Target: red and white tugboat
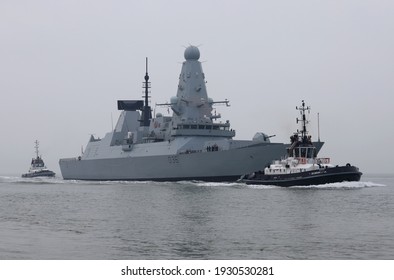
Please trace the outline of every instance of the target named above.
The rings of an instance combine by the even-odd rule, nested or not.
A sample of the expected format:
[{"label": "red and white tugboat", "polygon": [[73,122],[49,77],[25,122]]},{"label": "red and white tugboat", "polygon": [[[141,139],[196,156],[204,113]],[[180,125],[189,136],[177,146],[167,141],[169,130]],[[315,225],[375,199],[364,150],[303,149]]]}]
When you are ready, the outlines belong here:
[{"label": "red and white tugboat", "polygon": [[36,154],[36,158],[32,158],[31,165],[29,169],[28,173],[22,174],[23,179],[24,178],[43,177],[53,177],[55,176],[55,172],[51,171],[52,170],[47,169],[41,156],[39,156],[39,152],[38,147],[39,142],[36,139],[35,144]]},{"label": "red and white tugboat", "polygon": [[301,113],[302,119],[297,119],[297,123],[301,121],[302,129],[290,137],[291,141],[291,145],[287,149],[287,156],[281,160],[276,160],[267,167],[262,170],[243,176],[239,181],[247,184],[274,185],[285,187],[307,185],[315,185],[347,181],[359,181],[362,174],[357,167],[350,164],[340,166],[331,164],[329,158],[316,158],[317,152],[306,129],[307,122],[305,112],[310,111],[310,107],[306,107],[304,101],[302,101],[302,107],[296,107]]}]

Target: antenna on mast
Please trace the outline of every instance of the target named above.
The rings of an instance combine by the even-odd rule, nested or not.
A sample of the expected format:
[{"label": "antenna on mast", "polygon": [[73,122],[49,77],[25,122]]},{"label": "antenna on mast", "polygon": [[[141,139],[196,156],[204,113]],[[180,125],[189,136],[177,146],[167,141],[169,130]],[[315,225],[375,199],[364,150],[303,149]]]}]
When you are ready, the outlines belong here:
[{"label": "antenna on mast", "polygon": [[142,115],[142,125],[145,126],[149,126],[150,124],[150,119],[152,118],[151,109],[148,102],[149,102],[148,97],[149,99],[149,89],[151,88],[149,80],[148,69],[148,57],[146,57],[146,73],[144,78],[145,82],[143,82],[144,93],[145,93],[143,97],[145,98],[144,103],[144,105]]},{"label": "antenna on mast", "polygon": [[297,124],[300,120],[302,123],[301,137],[302,141],[306,141],[307,135],[306,124],[310,122],[306,120],[305,110],[306,111],[310,112],[310,108],[309,106],[305,106],[305,103],[303,99],[302,102],[302,106],[300,107],[296,107],[297,110],[299,110],[302,117],[302,119],[298,119],[298,117],[296,120]]},{"label": "antenna on mast", "polygon": [[39,152],[38,147],[39,149],[39,143],[37,139],[35,142],[36,157],[37,159],[39,156]]},{"label": "antenna on mast", "polygon": [[318,127],[318,142],[320,142],[320,123],[319,118],[320,120],[319,116],[319,112],[317,113]]}]

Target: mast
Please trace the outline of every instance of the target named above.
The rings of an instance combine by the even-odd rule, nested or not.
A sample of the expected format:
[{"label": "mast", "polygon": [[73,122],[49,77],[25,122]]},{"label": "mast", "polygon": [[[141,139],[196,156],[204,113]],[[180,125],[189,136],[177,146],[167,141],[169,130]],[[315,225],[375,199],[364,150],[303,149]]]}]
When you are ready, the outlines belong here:
[{"label": "mast", "polygon": [[310,122],[306,120],[306,116],[305,111],[310,111],[310,107],[309,106],[305,106],[305,103],[303,99],[302,101],[302,106],[300,107],[296,107],[297,110],[299,110],[302,117],[302,119],[296,119],[297,123],[301,121],[302,123],[301,138],[303,142],[306,142],[307,140],[307,135],[306,124]]},{"label": "mast", "polygon": [[320,142],[320,124],[319,117],[319,113],[317,113],[318,127],[318,142]]},{"label": "mast", "polygon": [[152,116],[151,113],[151,109],[148,102],[149,102],[148,97],[149,99],[149,90],[151,86],[150,85],[148,71],[148,59],[146,56],[146,73],[144,78],[145,82],[143,82],[144,93],[145,93],[143,97],[145,98],[144,103],[144,105],[142,113],[142,125],[145,126],[149,126],[150,124],[150,120]]},{"label": "mast", "polygon": [[36,158],[39,158],[39,152],[38,147],[39,149],[39,143],[37,139],[35,142],[35,143]]}]

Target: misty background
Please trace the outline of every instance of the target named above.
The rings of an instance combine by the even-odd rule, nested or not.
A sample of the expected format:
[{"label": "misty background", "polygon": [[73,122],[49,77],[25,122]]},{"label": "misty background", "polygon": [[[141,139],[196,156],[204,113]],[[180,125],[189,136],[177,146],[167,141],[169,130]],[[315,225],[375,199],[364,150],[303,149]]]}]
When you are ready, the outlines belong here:
[{"label": "misty background", "polygon": [[[116,103],[117,99],[140,99],[142,95],[142,84],[145,73],[145,57],[149,57],[149,72],[151,85],[151,104],[168,102],[176,93],[185,47],[191,44],[199,47],[207,84],[208,95],[215,100],[229,99],[232,107],[217,106],[217,112],[222,114],[222,121],[229,120],[236,133],[236,139],[251,139],[257,130],[275,136],[270,141],[289,143],[289,136],[298,128],[294,119],[300,115],[295,109],[303,99],[311,106],[310,129],[313,139],[317,141],[317,113],[320,113],[320,139],[326,142],[320,153],[321,157],[331,157],[333,163],[342,164],[349,162],[359,167],[363,173],[392,173],[394,104],[394,2],[377,0],[283,1],[248,0],[230,1],[201,0],[135,1],[118,0],[64,1],[36,0],[0,0],[0,175],[18,175],[28,171],[31,159],[35,156],[34,141],[39,140],[41,154],[47,166],[60,176],[58,160],[64,157],[76,157],[86,145],[91,134],[101,138],[115,126],[119,113]],[[167,108],[156,108],[155,113],[167,113]]]}]

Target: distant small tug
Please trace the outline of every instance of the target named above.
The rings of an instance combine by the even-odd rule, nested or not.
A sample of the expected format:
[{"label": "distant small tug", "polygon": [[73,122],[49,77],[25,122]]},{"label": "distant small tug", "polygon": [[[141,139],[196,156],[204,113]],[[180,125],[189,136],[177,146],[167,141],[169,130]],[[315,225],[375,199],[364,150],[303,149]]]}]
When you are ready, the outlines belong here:
[{"label": "distant small tug", "polygon": [[285,187],[307,185],[315,185],[347,181],[359,181],[362,174],[357,167],[350,165],[349,163],[344,166],[332,165],[329,158],[316,158],[317,153],[316,148],[311,140],[311,136],[307,133],[306,126],[307,122],[305,112],[310,111],[310,107],[306,107],[303,99],[302,106],[295,108],[301,112],[302,119],[297,119],[297,123],[301,121],[302,127],[301,131],[297,130],[290,138],[291,144],[287,149],[287,157],[281,160],[276,160],[262,171],[258,171],[241,177],[239,181],[247,184],[274,185]]},{"label": "distant small tug", "polygon": [[47,168],[44,163],[43,159],[39,156],[39,152],[38,147],[39,142],[36,139],[35,144],[36,154],[36,158],[32,158],[31,165],[29,169],[28,173],[22,174],[23,179],[24,178],[43,177],[54,177],[56,173],[48,169]]}]

